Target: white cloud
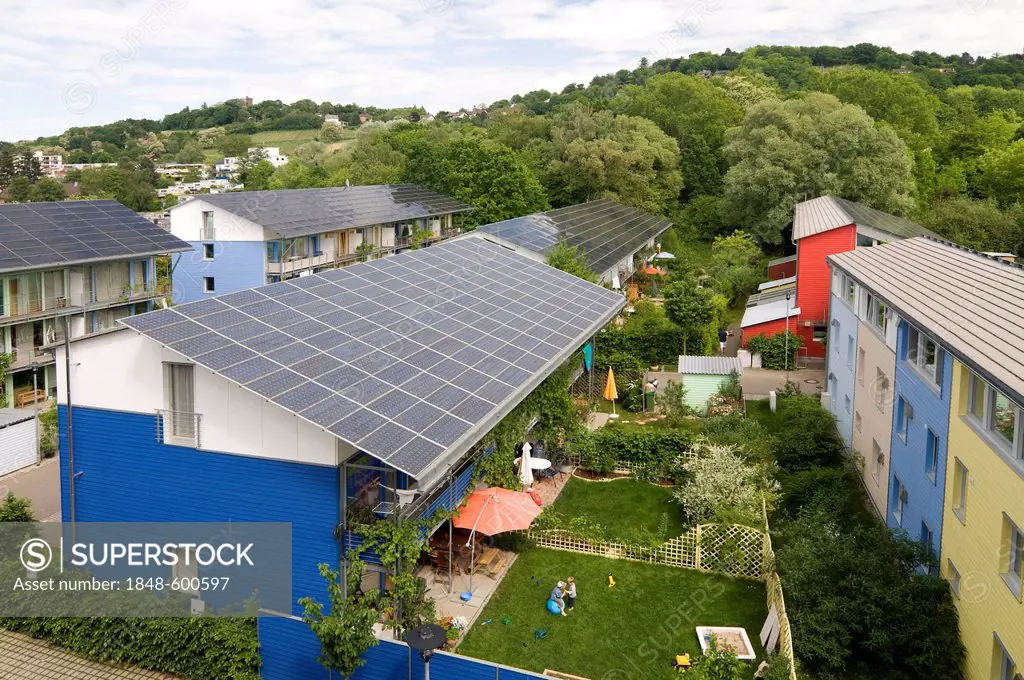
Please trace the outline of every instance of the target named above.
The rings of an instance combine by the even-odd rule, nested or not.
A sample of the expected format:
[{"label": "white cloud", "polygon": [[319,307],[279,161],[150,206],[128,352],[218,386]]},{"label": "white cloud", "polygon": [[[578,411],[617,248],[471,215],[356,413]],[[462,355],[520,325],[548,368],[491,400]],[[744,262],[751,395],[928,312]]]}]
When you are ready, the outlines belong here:
[{"label": "white cloud", "polygon": [[[742,49],[755,44],[850,44],[867,41],[905,51],[923,49],[946,53],[986,54],[1018,51],[1021,4],[1012,0],[884,1],[775,0],[771,4],[749,0],[285,0],[95,0],[86,7],[68,0],[5,7],[0,33],[0,140],[56,133],[72,125],[96,124],[126,117],[158,116],[182,108],[249,94],[258,99],[354,101],[383,106],[421,104],[432,110],[457,108],[543,87],[555,91],[570,82],[587,82],[595,75],[634,66],[639,56],[676,56],[704,50]],[[92,107],[83,106],[82,87],[94,92]]]}]

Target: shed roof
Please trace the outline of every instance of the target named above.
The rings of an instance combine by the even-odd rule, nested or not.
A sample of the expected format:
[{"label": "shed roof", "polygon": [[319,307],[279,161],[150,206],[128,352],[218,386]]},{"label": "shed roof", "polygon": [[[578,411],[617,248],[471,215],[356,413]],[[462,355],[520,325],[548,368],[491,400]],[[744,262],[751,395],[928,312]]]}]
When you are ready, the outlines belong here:
[{"label": "shed roof", "polygon": [[647,242],[665,232],[672,225],[669,219],[627,206],[610,199],[602,199],[481,226],[475,230],[540,254],[547,254],[562,238],[570,245],[579,247],[585,256],[591,269],[599,275],[614,267],[616,263],[640,250]]},{"label": "shed roof", "polygon": [[396,256],[121,319],[121,323],[327,431],[338,438],[429,485],[576,350],[614,317],[626,302],[622,296],[474,236],[400,254]]},{"label": "shed roof", "polygon": [[693,375],[728,375],[733,372],[742,373],[742,363],[738,357],[680,355],[678,359],[679,373]]},{"label": "shed roof", "polygon": [[901,316],[932,337],[961,361],[1009,394],[1020,403],[1024,403],[1024,268],[943,241],[921,237],[830,256],[829,261],[874,293]]},{"label": "shed roof", "polygon": [[936,236],[933,232],[918,224],[850,200],[831,196],[823,196],[797,204],[795,208],[793,227],[793,239],[797,240],[810,236],[854,224],[860,229],[871,229],[900,238],[911,238],[919,236]]},{"label": "shed roof", "polygon": [[5,408],[0,410],[0,430],[10,426],[34,419],[35,415],[33,411],[22,409]]},{"label": "shed roof", "polygon": [[355,228],[473,210],[472,206],[447,196],[414,184],[344,186],[324,188],[238,192],[204,195],[201,200],[265,227],[284,239],[338,229]]},{"label": "shed roof", "polygon": [[741,322],[741,329],[785,318],[787,317],[787,307],[789,307],[788,316],[792,317],[799,316],[801,308],[793,306],[793,300],[788,300],[784,298],[746,307]]}]

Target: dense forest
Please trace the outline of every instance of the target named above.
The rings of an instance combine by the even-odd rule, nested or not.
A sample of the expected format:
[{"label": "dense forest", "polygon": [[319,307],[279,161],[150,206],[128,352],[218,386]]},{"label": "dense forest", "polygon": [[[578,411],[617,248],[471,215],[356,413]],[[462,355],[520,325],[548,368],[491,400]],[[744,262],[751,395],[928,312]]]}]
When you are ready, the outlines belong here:
[{"label": "dense forest", "polygon": [[[740,228],[768,248],[786,243],[794,203],[828,192],[914,219],[962,245],[985,250],[1019,250],[1024,234],[1024,56],[975,57],[918,52],[904,54],[864,43],[846,47],[763,47],[639,63],[637,68],[597,77],[588,84],[570,84],[557,93],[540,90],[498,101],[457,119],[441,111],[431,122],[421,108],[386,110],[303,100],[290,104],[267,100],[248,107],[240,99],[170,114],[160,120],[126,120],[34,141],[31,148],[57,147],[68,153],[70,162],[118,161],[119,179],[87,178],[82,194],[121,197],[119,185],[132,187],[132,207],[139,207],[138,183],[150,174],[146,161],[202,162],[204,148],[243,154],[250,135],[268,130],[321,128],[326,113],[357,127],[361,111],[375,120],[359,127],[354,140],[332,145],[326,135],[297,147],[289,164],[276,170],[258,159],[243,164],[242,177],[247,189],[325,186],[352,183],[417,182],[474,203],[476,210],[465,218],[465,227],[604,196],[671,217],[677,228],[671,238],[711,238]],[[25,144],[5,146],[11,154],[24,150]]]}]

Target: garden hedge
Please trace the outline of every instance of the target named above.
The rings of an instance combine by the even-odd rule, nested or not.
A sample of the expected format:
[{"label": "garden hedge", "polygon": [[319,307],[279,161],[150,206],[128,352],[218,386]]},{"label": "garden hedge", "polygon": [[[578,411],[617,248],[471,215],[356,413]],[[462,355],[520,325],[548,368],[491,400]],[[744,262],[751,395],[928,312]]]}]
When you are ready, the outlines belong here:
[{"label": "garden hedge", "polygon": [[583,466],[596,472],[607,474],[613,470],[617,461],[626,461],[641,465],[662,468],[667,466],[689,447],[693,440],[693,434],[687,431],[672,429],[653,429],[645,430],[626,428],[612,425],[587,433],[574,440],[571,451],[579,455]]}]

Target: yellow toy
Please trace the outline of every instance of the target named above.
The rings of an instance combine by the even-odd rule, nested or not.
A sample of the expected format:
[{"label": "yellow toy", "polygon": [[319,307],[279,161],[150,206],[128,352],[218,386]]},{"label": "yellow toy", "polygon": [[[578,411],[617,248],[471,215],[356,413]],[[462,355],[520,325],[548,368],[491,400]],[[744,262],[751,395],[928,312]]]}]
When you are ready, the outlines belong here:
[{"label": "yellow toy", "polygon": [[610,574],[608,577],[608,587],[611,588],[615,586],[616,584],[614,577]]},{"label": "yellow toy", "polygon": [[679,672],[683,672],[687,670],[691,667],[691,662],[689,654],[681,654],[675,656],[672,666]]}]

